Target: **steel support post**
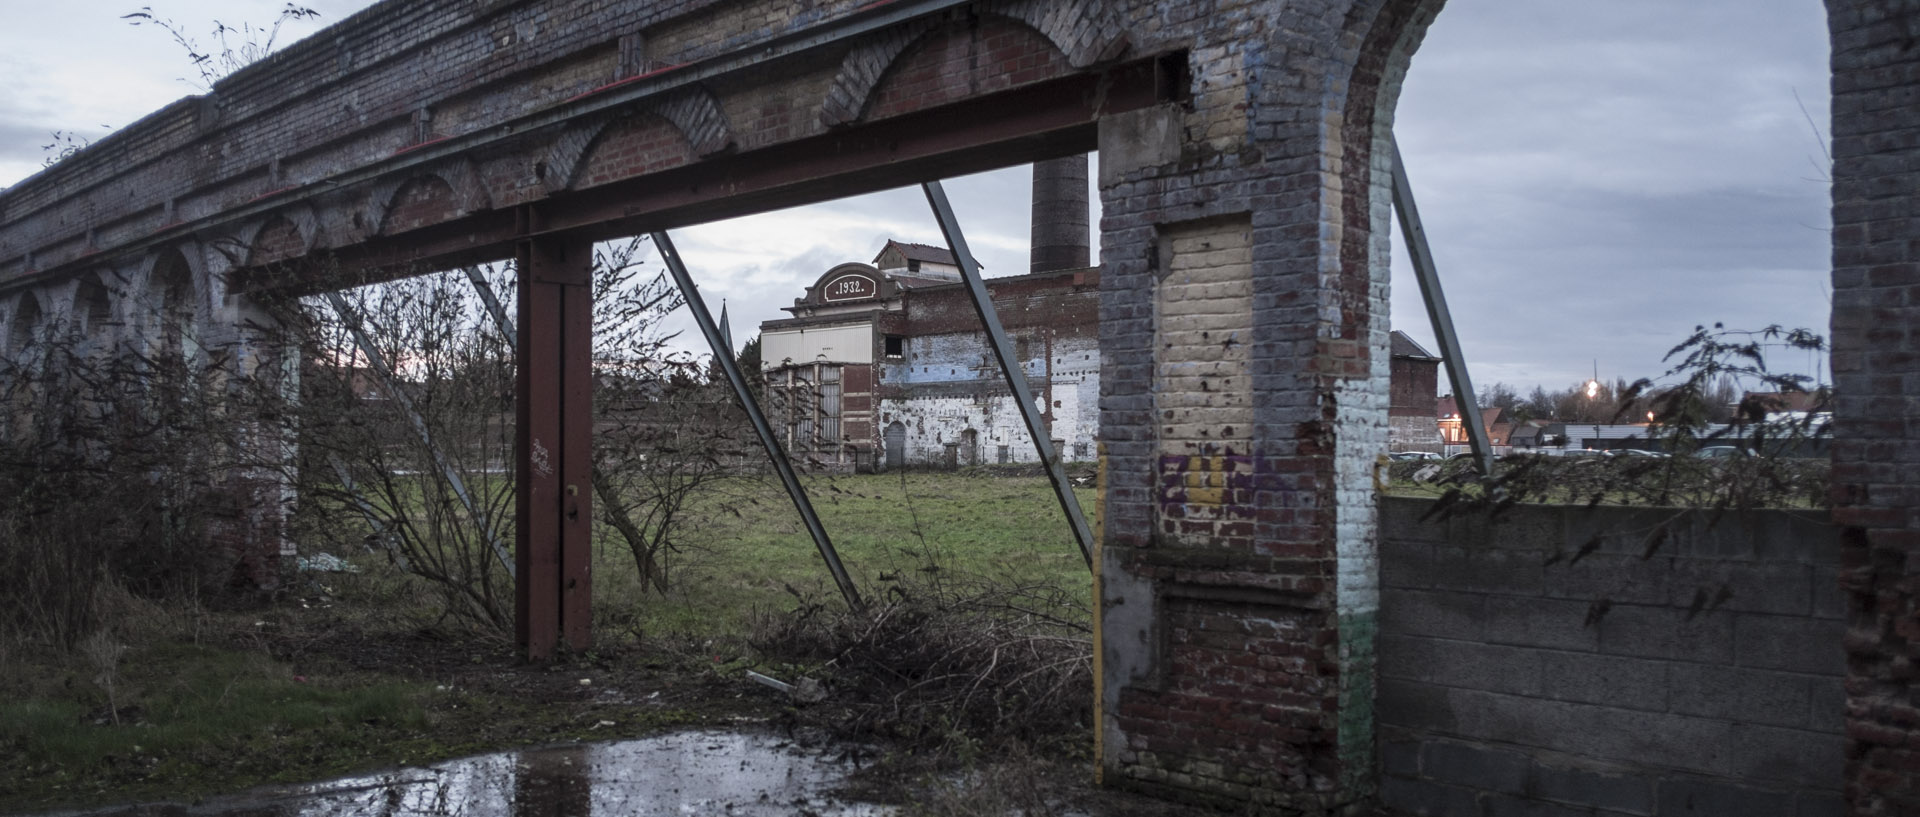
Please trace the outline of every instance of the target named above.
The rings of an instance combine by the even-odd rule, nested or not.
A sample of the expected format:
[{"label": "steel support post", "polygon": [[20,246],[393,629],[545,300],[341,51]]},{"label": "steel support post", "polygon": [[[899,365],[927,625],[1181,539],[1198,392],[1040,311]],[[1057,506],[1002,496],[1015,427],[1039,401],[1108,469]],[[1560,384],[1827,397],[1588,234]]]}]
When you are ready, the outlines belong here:
[{"label": "steel support post", "polygon": [[517,576],[515,561],[509,557],[490,520],[470,492],[451,461],[434,441],[430,429],[404,389],[398,387],[386,360],[366,333],[359,316],[338,292],[327,292],[326,298],[354,339],[356,345],[368,359],[368,367],[383,391],[403,412],[433,459],[442,477],[464,506],[473,522],[479,529],[510,576]]},{"label": "steel support post", "polygon": [[1412,265],[1443,357],[1443,361],[1475,462],[1483,474],[1491,476],[1492,452],[1486,429],[1483,425],[1475,394],[1442,289],[1433,257],[1415,203],[1409,180],[1396,141],[1389,137],[1389,144],[1392,155],[1392,203],[1402,229]]},{"label": "steel support post", "polygon": [[750,390],[730,347],[723,338],[667,233],[653,232],[651,237],[683,296],[691,313],[751,423],[849,607],[860,611],[864,606],[857,589],[846,572],[828,535],[814,510],[787,457]]},{"label": "steel support post", "polygon": [[1011,343],[1004,330],[949,202],[940,183],[933,180],[922,185],[950,249],[959,265],[971,301],[988,335],[992,352],[1012,392],[1037,452],[1045,465],[1056,496],[1069,522],[1084,560],[1092,567],[1092,535],[1057,454],[1052,445],[1049,431],[1035,402]]},{"label": "steel support post", "polygon": [[587,239],[555,236],[525,239],[518,245],[516,406],[516,563],[519,569],[515,588],[516,638],[531,659],[551,658],[560,640],[577,652],[590,647],[591,459],[592,243]]}]

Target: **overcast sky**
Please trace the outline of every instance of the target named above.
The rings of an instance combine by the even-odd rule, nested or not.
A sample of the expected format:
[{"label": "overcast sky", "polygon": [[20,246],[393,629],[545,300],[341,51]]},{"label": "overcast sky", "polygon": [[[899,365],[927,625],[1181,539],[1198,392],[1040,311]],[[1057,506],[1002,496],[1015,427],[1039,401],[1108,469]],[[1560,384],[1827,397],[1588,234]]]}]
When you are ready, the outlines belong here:
[{"label": "overcast sky", "polygon": [[[1827,47],[1823,6],[1812,0],[1450,0],[1418,53],[1406,83],[1396,128],[1474,380],[1561,388],[1598,371],[1604,378],[1658,375],[1666,350],[1703,322],[1750,329],[1775,324],[1826,331],[1828,310]],[[0,0],[6,22],[0,46],[0,184],[11,184],[39,170],[55,129],[96,138],[199,88],[179,78],[195,76],[180,48],[160,29],[130,26],[119,17],[141,7],[94,0],[64,4]],[[887,237],[940,245],[940,234],[917,188],[680,230],[675,239],[715,310],[726,299],[739,343],[834,263],[870,260]],[[1018,168],[947,182],[971,245],[991,276],[1025,271],[1029,176]],[[204,41],[212,22],[270,24],[282,0],[174,0],[154,7]],[[1396,235],[1392,322],[1433,350],[1432,334]],[[361,0],[305,0],[330,25],[369,4]],[[1822,363],[1804,354],[1782,355],[1776,363],[1811,374]],[[282,43],[313,33],[320,24],[295,22],[281,32]]]}]

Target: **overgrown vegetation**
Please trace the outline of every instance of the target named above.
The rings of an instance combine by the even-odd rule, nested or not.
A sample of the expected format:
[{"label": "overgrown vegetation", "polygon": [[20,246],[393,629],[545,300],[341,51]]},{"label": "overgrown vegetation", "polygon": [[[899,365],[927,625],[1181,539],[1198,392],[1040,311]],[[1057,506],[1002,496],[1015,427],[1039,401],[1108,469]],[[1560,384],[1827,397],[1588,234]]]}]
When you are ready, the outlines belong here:
[{"label": "overgrown vegetation", "polygon": [[[1757,331],[1729,330],[1718,324],[1700,328],[1667,353],[1672,365],[1660,380],[1643,379],[1623,386],[1612,401],[1609,422],[1651,413],[1648,436],[1672,456],[1565,458],[1523,453],[1501,458],[1485,476],[1464,459],[1438,464],[1415,461],[1394,464],[1389,470],[1393,483],[1439,497],[1431,513],[1440,516],[1471,510],[1497,515],[1520,503],[1619,504],[1703,508],[1715,515],[1762,507],[1828,507],[1829,463],[1808,453],[1823,450],[1831,392],[1804,375],[1769,370],[1766,359],[1769,350],[1825,351],[1824,338],[1805,329],[1787,330],[1774,326]],[[1707,446],[1724,446],[1726,457],[1704,458],[1694,456]],[[1788,411],[1788,396],[1802,396],[1806,410]],[[1726,395],[1737,390],[1746,396],[1728,403]]]}]

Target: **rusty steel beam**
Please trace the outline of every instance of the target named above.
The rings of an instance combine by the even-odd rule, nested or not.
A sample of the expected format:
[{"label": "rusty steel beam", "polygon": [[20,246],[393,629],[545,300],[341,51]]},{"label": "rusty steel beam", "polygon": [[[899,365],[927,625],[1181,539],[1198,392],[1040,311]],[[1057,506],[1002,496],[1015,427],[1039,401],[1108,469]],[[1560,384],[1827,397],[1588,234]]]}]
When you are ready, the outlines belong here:
[{"label": "rusty steel beam", "polygon": [[[585,118],[667,97],[671,93],[707,83],[771,70],[780,63],[801,60],[911,20],[935,16],[969,5],[976,0],[883,0],[866,4],[831,19],[687,65],[627,78],[524,115],[511,117],[462,134],[422,144],[398,154],[320,179],[290,186],[208,216],[170,224],[152,234],[111,249],[112,255],[136,252],[267,214],[320,193],[376,182],[478,150],[497,150],[532,133],[547,132]],[[41,276],[29,276],[6,283],[12,286]],[[44,276],[57,268],[38,271]]]},{"label": "rusty steel beam", "polygon": [[[1098,117],[1152,106],[1168,95],[1157,61],[1144,59],[1094,74],[1082,74],[741,154],[714,156],[687,166],[553,196],[529,205],[540,213],[540,231],[608,240],[824,201],[1094,150]],[[396,270],[385,277],[509,258],[515,242],[526,237],[518,211],[493,210],[390,237],[373,238],[333,253],[344,271]],[[246,288],[323,289],[327,283],[266,274]]]},{"label": "rusty steel beam", "polygon": [[548,660],[562,641],[575,652],[591,646],[590,617],[591,577],[591,365],[592,243],[582,237],[529,238],[519,244],[516,331],[516,550],[515,621],[517,642],[532,660]]}]

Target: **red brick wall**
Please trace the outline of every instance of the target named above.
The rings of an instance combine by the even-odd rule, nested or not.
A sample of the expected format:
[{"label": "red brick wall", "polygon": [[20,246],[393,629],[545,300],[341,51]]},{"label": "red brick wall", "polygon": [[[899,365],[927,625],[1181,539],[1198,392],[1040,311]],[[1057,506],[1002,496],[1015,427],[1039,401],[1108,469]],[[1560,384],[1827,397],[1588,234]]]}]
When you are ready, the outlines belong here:
[{"label": "red brick wall", "polygon": [[876,90],[867,117],[881,119],[1064,75],[1071,70],[1064,55],[1039,33],[1005,18],[985,16],[947,27],[928,36],[923,43],[909,49],[887,73]]},{"label": "red brick wall", "polygon": [[389,235],[402,233],[452,219],[459,213],[454,192],[446,182],[434,176],[421,176],[409,181],[397,191],[378,232]]},{"label": "red brick wall", "polygon": [[592,187],[623,178],[658,171],[690,162],[693,158],[685,137],[667,121],[650,115],[620,121],[609,126],[594,143],[576,174],[576,187]]}]

